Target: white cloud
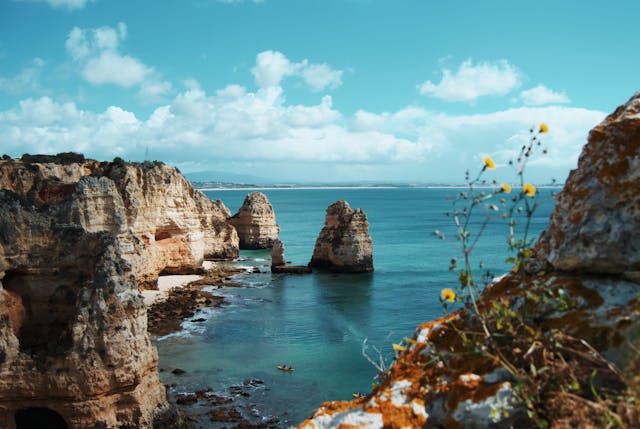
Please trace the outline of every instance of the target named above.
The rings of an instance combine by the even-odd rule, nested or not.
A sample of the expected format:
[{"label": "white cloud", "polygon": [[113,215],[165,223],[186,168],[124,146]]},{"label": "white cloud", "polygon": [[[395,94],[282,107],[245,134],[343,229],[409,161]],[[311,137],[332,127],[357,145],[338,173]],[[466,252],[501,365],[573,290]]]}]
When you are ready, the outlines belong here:
[{"label": "white cloud", "polygon": [[142,85],[139,94],[151,101],[157,100],[159,96],[163,96],[171,92],[171,86],[168,82],[164,82],[158,77],[153,68],[146,65],[140,60],[132,56],[121,54],[119,50],[120,44],[127,38],[127,25],[121,22],[115,28],[107,26],[93,29],[82,29],[75,26],[70,32],[65,43],[66,50],[69,54],[81,67],[81,75],[87,82],[96,85],[112,84],[126,88],[130,88],[137,85]]},{"label": "white cloud", "polygon": [[258,54],[256,58],[256,64],[251,71],[254,76],[257,86],[262,87],[279,86],[284,77],[296,74],[298,66],[290,62],[282,52],[268,50]]},{"label": "white cloud", "polygon": [[528,105],[536,106],[548,104],[557,104],[568,103],[571,101],[564,92],[559,93],[552,90],[543,85],[539,85],[535,87],[521,92],[520,97],[525,104]]},{"label": "white cloud", "polygon": [[343,71],[337,70],[333,70],[326,64],[312,64],[302,68],[302,76],[305,81],[313,91],[323,91],[325,88],[334,89],[338,87],[342,84],[342,77]]},{"label": "white cloud", "polygon": [[82,71],[82,76],[90,83],[98,85],[103,84],[113,84],[124,87],[130,87],[142,83],[152,70],[135,58],[128,56],[124,56],[111,52],[102,52],[98,57],[92,58],[87,62]]},{"label": "white cloud", "polygon": [[283,79],[290,76],[297,76],[301,77],[311,90],[316,92],[328,89],[334,89],[342,84],[342,79],[343,71],[339,70],[333,70],[328,64],[312,64],[306,59],[297,63],[292,62],[281,52],[268,50],[260,53],[256,56],[256,64],[251,71],[254,76],[257,85],[261,88],[280,86]]},{"label": "white cloud", "polygon": [[89,3],[96,0],[29,0],[35,2],[41,2],[46,3],[50,6],[55,9],[65,9],[71,11],[82,9]]},{"label": "white cloud", "polygon": [[438,85],[429,80],[418,86],[420,94],[427,95],[446,101],[473,101],[482,96],[504,96],[521,84],[519,71],[505,60],[501,60],[493,63],[485,62],[474,65],[470,59],[463,62],[455,73],[448,69],[442,69],[442,78]]},{"label": "white cloud", "polygon": [[32,60],[30,65],[22,69],[19,73],[12,77],[0,77],[0,92],[4,92],[9,94],[16,95],[32,92],[36,92],[40,90],[40,86],[39,79],[45,63],[42,59],[37,57]]},{"label": "white cloud", "polygon": [[[284,175],[296,170],[302,178],[319,177],[338,171],[353,180],[373,180],[390,175],[413,178],[417,181],[461,181],[464,170],[481,164],[481,154],[489,154],[501,165],[505,165],[528,137],[528,128],[544,120],[552,131],[543,137],[550,154],[531,164],[532,180],[546,181],[553,177],[562,180],[570,168],[574,167],[588,131],[606,115],[602,112],[558,106],[513,108],[488,114],[466,115],[449,115],[430,111],[417,107],[408,107],[392,112],[375,113],[360,110],[348,118],[334,108],[331,96],[325,96],[315,105],[287,105],[281,87],[262,88],[252,93],[237,85],[230,85],[208,95],[194,80],[169,103],[156,108],[146,120],[117,106],[111,106],[103,112],[80,110],[74,103],[59,103],[48,97],[24,100],[16,108],[0,113],[0,141],[9,142],[6,153],[80,151],[99,159],[110,159],[116,156],[141,160],[146,147],[150,146],[152,157],[172,164],[191,163],[195,160],[208,168],[216,163],[250,163]],[[501,178],[513,172],[499,168],[495,171]],[[337,165],[349,165],[351,169],[341,169]]]},{"label": "white cloud", "polygon": [[142,83],[140,87],[139,96],[146,102],[155,102],[164,100],[165,97],[169,95],[173,92],[173,87],[171,83],[167,81],[155,80],[150,80]]}]

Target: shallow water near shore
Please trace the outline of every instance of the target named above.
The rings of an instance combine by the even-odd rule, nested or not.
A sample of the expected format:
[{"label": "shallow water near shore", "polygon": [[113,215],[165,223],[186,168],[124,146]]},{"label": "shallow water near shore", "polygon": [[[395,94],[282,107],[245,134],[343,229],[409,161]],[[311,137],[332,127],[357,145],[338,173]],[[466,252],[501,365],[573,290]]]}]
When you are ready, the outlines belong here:
[{"label": "shallow water near shore", "polygon": [[[174,391],[192,391],[208,387],[220,392],[247,379],[258,379],[265,382],[243,400],[263,417],[277,416],[282,427],[298,424],[325,400],[352,399],[352,393],[370,391],[377,370],[362,356],[362,341],[379,348],[389,364],[393,357],[392,344],[412,335],[417,325],[444,314],[438,298],[442,287],[455,287],[456,276],[448,270],[450,259],[459,256],[458,242],[438,239],[432,233],[436,229],[453,238],[453,222],[445,213],[451,210],[451,202],[446,197],[454,197],[461,190],[451,189],[404,188],[374,189],[299,189],[264,190],[275,210],[285,248],[287,262],[302,266],[310,260],[316,237],[323,225],[326,207],[340,198],[347,200],[352,207],[361,207],[368,216],[374,247],[375,273],[341,275],[319,272],[304,276],[270,274],[270,251],[243,251],[236,265],[259,268],[263,272],[242,274],[233,279],[247,287],[230,287],[211,290],[226,297],[228,304],[218,309],[205,309],[201,315],[207,321],[184,323],[185,331],[157,340],[162,381],[167,384],[177,383]],[[496,216],[489,224],[474,253],[497,276],[505,271],[507,228],[505,221]],[[553,204],[549,190],[542,190],[539,199],[542,203],[531,224],[534,238],[546,227]],[[211,199],[222,199],[232,212],[237,211],[248,191],[244,190],[205,191]],[[295,366],[293,374],[276,370],[278,364]],[[481,213],[471,227],[477,231],[485,217]],[[176,367],[187,372],[177,376],[170,372]]]}]

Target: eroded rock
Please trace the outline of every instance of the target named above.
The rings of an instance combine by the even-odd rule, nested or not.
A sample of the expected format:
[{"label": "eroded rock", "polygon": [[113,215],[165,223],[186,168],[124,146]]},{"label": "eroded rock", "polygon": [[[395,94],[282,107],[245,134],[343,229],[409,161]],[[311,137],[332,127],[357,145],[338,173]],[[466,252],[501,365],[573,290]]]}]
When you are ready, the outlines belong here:
[{"label": "eroded rock", "polygon": [[[76,227],[88,232],[108,232],[116,237],[120,253],[131,265],[132,271],[141,288],[156,288],[158,274],[190,274],[198,272],[204,259],[232,259],[238,255],[238,239],[235,229],[226,221],[230,213],[221,201],[212,201],[194,188],[176,169],[157,162],[139,164],[85,160],[80,163],[32,163],[19,160],[2,160],[0,164],[0,188],[15,193],[22,202],[40,209],[57,204],[65,204],[67,211],[59,214],[58,223]],[[50,156],[43,160],[52,161]],[[41,159],[31,155],[36,161]]]},{"label": "eroded rock", "polygon": [[355,273],[370,272],[374,271],[373,262],[373,243],[369,234],[366,214],[359,208],[353,210],[345,200],[339,200],[328,207],[326,212],[325,223],[316,241],[312,257],[309,266],[323,268],[336,272],[348,272]]},{"label": "eroded rock", "polygon": [[279,227],[276,222],[275,214],[272,206],[267,197],[263,194],[259,192],[252,192],[246,196],[242,206],[239,210],[233,217],[229,218],[229,222],[236,228],[240,242],[240,248],[245,249],[264,249],[271,248],[279,235]]}]

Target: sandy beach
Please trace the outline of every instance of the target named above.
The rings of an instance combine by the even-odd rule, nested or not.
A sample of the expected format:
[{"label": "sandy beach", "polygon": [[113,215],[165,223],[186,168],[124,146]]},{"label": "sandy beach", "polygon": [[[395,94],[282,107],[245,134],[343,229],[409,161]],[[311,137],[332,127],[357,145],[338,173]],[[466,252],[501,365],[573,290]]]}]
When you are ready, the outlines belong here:
[{"label": "sandy beach", "polygon": [[167,275],[158,277],[158,290],[145,290],[141,291],[144,298],[144,304],[148,307],[155,303],[166,299],[170,290],[178,287],[182,287],[194,281],[201,279],[204,276],[198,275]]}]

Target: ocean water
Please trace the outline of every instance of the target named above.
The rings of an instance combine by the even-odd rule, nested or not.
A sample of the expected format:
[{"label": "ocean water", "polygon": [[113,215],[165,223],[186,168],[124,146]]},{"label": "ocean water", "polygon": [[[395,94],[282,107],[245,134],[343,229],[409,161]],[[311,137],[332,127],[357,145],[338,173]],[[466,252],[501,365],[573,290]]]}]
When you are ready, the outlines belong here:
[{"label": "ocean water", "polygon": [[[229,304],[217,309],[207,309],[194,317],[205,317],[207,322],[183,324],[186,331],[156,340],[163,381],[168,384],[176,383],[175,391],[186,391],[209,387],[220,391],[249,379],[260,379],[265,383],[253,391],[250,400],[255,412],[265,416],[277,416],[284,427],[298,423],[308,416],[322,401],[352,398],[353,392],[370,392],[377,371],[362,355],[363,341],[378,348],[388,364],[394,356],[392,344],[412,335],[418,324],[442,316],[443,310],[438,298],[442,287],[456,287],[456,277],[448,268],[451,257],[460,257],[459,243],[452,239],[441,240],[432,234],[436,229],[453,238],[453,221],[445,214],[453,209],[450,197],[455,197],[461,190],[425,188],[355,189],[297,189],[263,190],[273,205],[285,247],[286,260],[294,264],[306,264],[310,259],[316,238],[323,225],[326,207],[339,199],[346,199],[353,208],[361,207],[367,215],[374,244],[374,274],[337,274],[318,272],[303,276],[270,274],[270,251],[242,251],[237,265],[260,268],[262,272],[241,274],[236,279],[246,287],[224,287],[211,292],[226,296]],[[507,226],[497,213],[492,217],[474,251],[475,259],[498,276],[507,270]],[[553,207],[552,190],[542,190],[537,199],[541,204],[534,217],[531,228],[533,236],[537,236],[547,225]],[[217,190],[204,192],[212,199],[221,199],[235,214],[249,190]],[[471,231],[478,231],[485,218],[483,211],[473,222]],[[275,369],[280,363],[296,367],[294,374]],[[169,373],[172,368],[183,368],[187,373],[177,376]],[[377,359],[377,354],[370,349],[371,356]]]}]

